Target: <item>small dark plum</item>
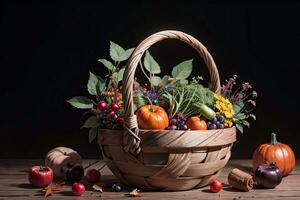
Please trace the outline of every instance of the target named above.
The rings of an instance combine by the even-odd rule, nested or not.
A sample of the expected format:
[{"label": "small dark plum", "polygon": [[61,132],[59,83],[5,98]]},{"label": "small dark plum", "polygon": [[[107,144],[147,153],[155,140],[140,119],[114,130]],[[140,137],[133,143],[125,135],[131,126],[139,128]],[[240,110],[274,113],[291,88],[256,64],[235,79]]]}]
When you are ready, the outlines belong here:
[{"label": "small dark plum", "polygon": [[216,122],[218,121],[216,117],[215,117],[210,121],[214,124],[218,123]]},{"label": "small dark plum", "polygon": [[208,127],[209,130],[213,130],[218,128],[217,127],[216,124],[210,124]]},{"label": "small dark plum", "polygon": [[218,115],[217,118],[218,121],[223,122],[225,118],[224,115]]},{"label": "small dark plum", "polygon": [[221,123],[217,125],[217,128],[220,129],[224,129],[225,126],[223,126],[225,125]]}]

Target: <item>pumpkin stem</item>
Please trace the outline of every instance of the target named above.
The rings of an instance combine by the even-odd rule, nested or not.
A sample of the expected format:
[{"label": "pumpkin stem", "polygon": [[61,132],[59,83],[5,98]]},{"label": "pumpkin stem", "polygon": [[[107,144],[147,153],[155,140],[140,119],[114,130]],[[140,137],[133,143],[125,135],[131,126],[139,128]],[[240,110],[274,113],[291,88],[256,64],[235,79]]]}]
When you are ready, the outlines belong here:
[{"label": "pumpkin stem", "polygon": [[271,144],[274,145],[279,143],[276,138],[276,134],[275,133],[271,133]]}]

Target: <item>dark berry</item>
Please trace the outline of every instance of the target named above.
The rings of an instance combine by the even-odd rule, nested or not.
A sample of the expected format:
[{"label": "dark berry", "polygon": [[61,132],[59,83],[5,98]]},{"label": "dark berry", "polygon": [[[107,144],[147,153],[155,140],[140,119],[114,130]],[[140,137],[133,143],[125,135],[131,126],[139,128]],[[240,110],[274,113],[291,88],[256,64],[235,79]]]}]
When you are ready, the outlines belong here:
[{"label": "dark berry", "polygon": [[187,125],[184,125],[180,127],[182,130],[187,130],[188,129]]},{"label": "dark berry", "polygon": [[112,112],[108,113],[107,118],[110,120],[114,120],[115,116],[116,115],[114,111],[110,111]]},{"label": "dark berry", "polygon": [[176,130],[177,128],[177,126],[176,125],[172,125],[167,128],[170,130]]},{"label": "dark berry", "polygon": [[107,109],[107,107],[108,107],[106,102],[104,101],[100,101],[97,106],[98,110],[103,111]]},{"label": "dark berry", "polygon": [[216,124],[218,120],[217,119],[216,117],[215,117],[211,120],[213,124]]},{"label": "dark berry", "polygon": [[217,126],[217,128],[219,124],[220,124],[222,123],[218,121],[215,123]]},{"label": "dark berry", "polygon": [[220,123],[217,127],[219,129],[224,129],[224,124]]},{"label": "dark berry", "polygon": [[217,129],[217,128],[216,124],[210,124],[208,127],[209,130]]},{"label": "dark berry", "polygon": [[223,115],[217,115],[217,117],[218,121],[223,122],[225,118],[224,117]]},{"label": "dark berry", "polygon": [[177,124],[177,120],[176,119],[172,119],[169,124],[172,125],[176,125]]},{"label": "dark berry", "polygon": [[118,104],[114,103],[112,103],[111,106],[111,110],[116,112],[117,110],[118,112],[119,108]]},{"label": "dark berry", "polygon": [[120,184],[116,183],[112,185],[112,190],[115,192],[120,192],[122,189]]},{"label": "dark berry", "polygon": [[211,122],[207,122],[207,126],[211,125],[212,123]]}]

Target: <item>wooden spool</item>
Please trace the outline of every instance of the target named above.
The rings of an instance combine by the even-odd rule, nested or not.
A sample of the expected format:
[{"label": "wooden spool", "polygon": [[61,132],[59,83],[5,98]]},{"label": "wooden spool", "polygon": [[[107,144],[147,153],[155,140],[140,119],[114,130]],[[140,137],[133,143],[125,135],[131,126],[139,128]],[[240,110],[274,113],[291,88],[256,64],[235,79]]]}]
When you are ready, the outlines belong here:
[{"label": "wooden spool", "polygon": [[200,55],[204,60],[211,76],[210,89],[216,92],[220,91],[220,80],[217,68],[212,57],[204,46],[197,40],[193,37],[180,31],[162,31],[150,36],[140,43],[131,56],[126,67],[123,79],[122,92],[124,101],[125,115],[125,123],[124,130],[115,130],[99,129],[98,134],[98,142],[102,150],[104,159],[111,170],[123,183],[131,186],[149,190],[156,190],[156,189],[168,191],[187,190],[202,187],[207,185],[218,176],[230,158],[232,145],[236,138],[236,127],[216,130],[197,131],[183,130],[139,130],[134,108],[133,97],[133,87],[135,70],[144,52],[157,42],[166,39],[178,39],[192,46]]},{"label": "wooden spool", "polygon": [[62,147],[56,147],[48,152],[45,159],[45,165],[50,167],[53,170],[55,179],[56,178],[60,178],[69,181],[79,181],[83,175],[84,174],[84,170],[82,166],[82,161],[81,157],[77,152],[70,148]]},{"label": "wooden spool", "polygon": [[254,177],[249,174],[236,168],[229,173],[228,177],[228,181],[229,185],[230,185],[234,188],[239,190],[247,192],[251,190],[252,189],[254,184],[253,178]]}]

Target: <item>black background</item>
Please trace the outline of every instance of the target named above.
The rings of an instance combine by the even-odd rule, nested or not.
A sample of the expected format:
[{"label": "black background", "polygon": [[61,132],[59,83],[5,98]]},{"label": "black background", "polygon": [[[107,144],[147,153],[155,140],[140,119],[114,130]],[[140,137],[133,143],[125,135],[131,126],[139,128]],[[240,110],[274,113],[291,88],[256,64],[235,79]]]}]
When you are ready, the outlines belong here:
[{"label": "black background", "polygon": [[[250,4],[234,2],[212,1],[208,3],[181,1],[164,2],[160,1],[120,1],[109,1],[105,3],[79,3],[75,1],[64,1],[48,3],[19,3],[12,1],[3,1],[0,7],[1,82],[0,87],[1,124],[0,158],[42,158],[49,149],[56,146],[67,146],[78,150],[85,158],[90,157],[95,158],[101,155],[96,143],[89,144],[86,130],[79,130],[85,118],[80,111],[72,108],[64,101],[75,95],[87,95],[86,86],[89,71],[104,75],[106,70],[97,60],[101,58],[108,58],[109,41],[111,40],[126,48],[134,47],[147,36],[160,30],[171,29],[181,30],[194,36],[206,46],[213,56],[218,66],[223,81],[233,74],[237,74],[240,80],[248,81],[254,86],[258,93],[257,109],[255,113],[258,119],[243,135],[239,134],[233,150],[233,158],[250,158],[255,147],[261,143],[268,142],[270,133],[276,132],[280,141],[288,143],[299,156],[300,139],[299,124],[299,77],[300,3],[270,3]],[[163,41],[149,50],[164,68],[164,73],[170,73],[172,66],[186,59],[194,58],[194,72],[204,76],[208,82],[206,67],[193,49],[177,41]]]}]

